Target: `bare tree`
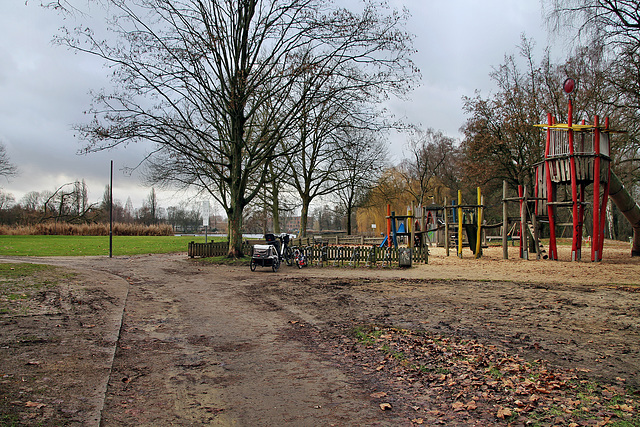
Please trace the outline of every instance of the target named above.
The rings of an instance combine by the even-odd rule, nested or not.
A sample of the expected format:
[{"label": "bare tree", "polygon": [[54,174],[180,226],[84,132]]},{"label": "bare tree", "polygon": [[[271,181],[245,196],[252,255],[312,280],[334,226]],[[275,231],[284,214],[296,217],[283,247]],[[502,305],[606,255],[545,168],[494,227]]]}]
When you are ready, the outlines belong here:
[{"label": "bare tree", "polygon": [[0,210],[4,210],[9,208],[14,205],[15,201],[15,198],[12,193],[8,193],[1,190],[0,191]]},{"label": "bare tree", "polygon": [[417,129],[409,139],[409,156],[403,163],[400,169],[408,188],[418,205],[425,205],[427,198],[432,198],[440,204],[443,200],[443,188],[452,181],[450,176],[458,166],[457,158],[458,149],[455,139],[431,128],[424,130]]},{"label": "bare tree", "polygon": [[566,34],[568,28],[574,28],[577,41],[589,45],[601,46],[604,56],[609,62],[609,72],[603,77],[612,87],[614,91],[606,101],[624,112],[627,117],[626,124],[634,134],[640,113],[640,8],[637,0],[546,0],[548,12],[548,21],[554,32]]},{"label": "bare tree", "polygon": [[[531,184],[534,178],[532,166],[543,158],[544,146],[543,136],[539,129],[533,126],[546,118],[545,89],[556,96],[555,88],[560,88],[565,76],[558,73],[563,71],[550,66],[545,67],[553,74],[543,77],[533,55],[533,43],[523,36],[518,55],[506,55],[504,63],[495,68],[491,75],[499,90],[491,97],[484,99],[478,94],[474,97],[463,97],[465,112],[470,116],[462,128],[464,135],[462,146],[464,154],[464,169],[467,179],[475,185],[485,185],[498,187],[504,179],[513,187],[521,184]],[[552,106],[559,111],[559,106]],[[560,104],[559,97],[555,101]]]},{"label": "bare tree", "polygon": [[148,224],[157,224],[159,220],[159,206],[156,193],[154,188],[152,187],[147,197],[143,203],[142,211],[142,215],[143,221]]},{"label": "bare tree", "polygon": [[20,202],[20,204],[24,210],[29,211],[33,211],[37,210],[40,206],[42,201],[42,197],[40,193],[36,191],[30,191],[23,196]]},{"label": "bare tree", "polygon": [[566,30],[567,26],[576,28],[578,37],[599,39],[604,38],[627,47],[633,47],[637,48],[640,44],[640,9],[636,0],[546,0],[548,12],[548,21],[554,31]]},{"label": "bare tree", "polygon": [[314,199],[334,193],[343,183],[339,181],[336,173],[338,168],[340,140],[338,134],[341,120],[336,120],[335,104],[331,103],[319,104],[316,108],[305,108],[302,115],[296,134],[289,140],[283,141],[283,145],[288,144],[299,149],[292,152],[285,147],[288,166],[285,177],[288,183],[294,187],[301,201],[301,222],[300,233],[302,237],[306,236],[308,226],[309,208]]},{"label": "bare tree", "polygon": [[97,208],[98,204],[89,204],[87,198],[88,191],[84,183],[77,182],[64,184],[53,191],[45,191],[40,193],[42,203],[43,213],[39,220],[41,222],[45,222],[52,219],[58,222],[80,223],[90,221],[92,212]]},{"label": "bare tree", "polygon": [[0,143],[0,176],[7,178],[12,177],[18,174],[18,169],[15,165],[11,163],[7,153],[6,148],[4,144]]},{"label": "bare tree", "polygon": [[[321,102],[345,91],[357,91],[373,100],[384,98],[389,93],[402,93],[409,89],[417,73],[410,60],[411,36],[401,29],[406,13],[389,13],[383,2],[368,1],[359,15],[324,0],[128,0],[104,0],[115,13],[110,27],[118,37],[116,44],[102,40],[87,28],[65,33],[57,39],[62,45],[103,58],[113,69],[118,91],[97,94],[90,112],[94,119],[90,124],[77,127],[87,143],[86,151],[96,151],[136,141],[155,143],[149,177],[155,183],[194,186],[212,195],[226,209],[229,225],[229,256],[241,255],[243,209],[257,196],[265,182],[270,161],[280,154],[281,140],[290,135],[300,118],[305,101]],[[304,86],[299,81],[310,78],[313,84]]]},{"label": "bare tree", "polygon": [[352,222],[355,209],[361,205],[370,191],[378,181],[387,163],[388,150],[384,140],[380,136],[378,132],[356,129],[347,129],[343,143],[340,149],[337,171],[337,180],[343,184],[337,188],[336,193],[340,208],[345,213],[347,234],[351,236],[353,227]]}]

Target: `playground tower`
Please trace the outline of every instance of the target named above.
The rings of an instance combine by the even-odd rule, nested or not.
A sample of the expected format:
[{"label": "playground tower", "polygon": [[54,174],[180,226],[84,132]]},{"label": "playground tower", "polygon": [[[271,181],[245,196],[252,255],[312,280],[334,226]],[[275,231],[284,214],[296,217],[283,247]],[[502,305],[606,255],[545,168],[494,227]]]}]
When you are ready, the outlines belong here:
[{"label": "playground tower", "polygon": [[[548,255],[550,259],[557,260],[556,226],[570,225],[572,229],[572,238],[571,261],[581,260],[582,238],[586,205],[592,203],[591,261],[601,261],[603,244],[607,202],[610,195],[611,169],[610,146],[610,134],[617,131],[609,130],[609,121],[607,117],[602,125],[598,116],[594,117],[593,124],[574,124],[571,95],[576,83],[571,79],[567,79],[564,84],[564,90],[569,95],[567,123],[556,123],[552,115],[548,114],[547,123],[538,125],[546,130],[546,143],[544,161],[535,166],[535,181],[536,215],[548,217],[550,233],[550,238]],[[571,224],[556,224],[556,219],[559,209],[570,209]],[[592,184],[593,201],[589,202],[585,201],[585,189]]]}]

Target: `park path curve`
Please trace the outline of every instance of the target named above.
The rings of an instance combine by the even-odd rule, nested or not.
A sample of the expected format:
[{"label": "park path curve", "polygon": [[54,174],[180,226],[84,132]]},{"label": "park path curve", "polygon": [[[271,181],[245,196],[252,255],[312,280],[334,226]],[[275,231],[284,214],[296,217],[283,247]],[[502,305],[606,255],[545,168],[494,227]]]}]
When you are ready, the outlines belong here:
[{"label": "park path curve", "polygon": [[[381,410],[366,391],[350,380],[334,363],[296,341],[287,338],[287,330],[305,326],[298,315],[280,308],[270,308],[252,298],[250,288],[274,277],[267,268],[251,273],[249,269],[224,266],[200,266],[187,260],[184,254],[169,254],[108,258],[104,257],[8,258],[1,260],[53,264],[88,273],[94,271],[111,275],[112,280],[101,279],[106,289],[116,291],[122,304],[114,313],[120,313],[121,318],[106,324],[103,334],[113,337],[112,368],[101,374],[101,386],[95,388],[94,400],[104,399],[102,404],[96,404],[101,425],[207,425],[236,426],[401,425],[407,422]],[[307,273],[288,268],[277,274],[282,277]],[[97,417],[87,417],[87,422],[92,425]],[[123,280],[130,286],[122,288]]]}]

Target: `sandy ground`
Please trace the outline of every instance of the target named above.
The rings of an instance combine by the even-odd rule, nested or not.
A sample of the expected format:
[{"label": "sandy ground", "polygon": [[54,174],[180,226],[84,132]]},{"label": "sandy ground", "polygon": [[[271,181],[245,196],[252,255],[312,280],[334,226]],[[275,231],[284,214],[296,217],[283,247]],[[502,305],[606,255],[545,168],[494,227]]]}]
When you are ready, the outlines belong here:
[{"label": "sandy ground", "polygon": [[334,356],[326,345],[308,340],[310,330],[329,335],[352,325],[385,325],[425,330],[472,339],[533,359],[545,359],[560,367],[579,368],[585,375],[604,381],[624,380],[629,386],[640,387],[640,259],[630,258],[628,245],[607,243],[603,263],[569,262],[568,248],[561,248],[559,262],[517,260],[517,248],[511,248],[510,260],[502,260],[501,248],[487,249],[479,260],[466,251],[463,258],[445,257],[443,249],[433,249],[429,264],[406,269],[283,267],[275,274],[269,269],[205,265],[180,254],[109,258],[3,258],[1,262],[30,262],[54,264],[79,273],[52,295],[42,297],[39,313],[1,317],[0,368],[0,409],[26,425],[233,425],[246,426],[411,425],[411,402],[398,403],[395,411],[381,411],[372,395],[370,374],[359,374]]}]

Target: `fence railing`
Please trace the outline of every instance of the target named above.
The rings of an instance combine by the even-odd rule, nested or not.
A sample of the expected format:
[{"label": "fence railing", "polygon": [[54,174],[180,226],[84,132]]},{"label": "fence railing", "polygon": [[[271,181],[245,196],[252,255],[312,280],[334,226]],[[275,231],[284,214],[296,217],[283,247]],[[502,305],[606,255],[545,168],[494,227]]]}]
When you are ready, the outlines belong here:
[{"label": "fence railing", "polygon": [[[401,256],[402,252],[410,250],[407,248],[395,248],[372,246],[358,246],[352,247],[340,246],[317,245],[313,246],[302,247],[310,265],[323,266],[351,266],[355,267],[360,266],[374,267],[378,266],[387,267],[400,265]],[[428,248],[411,248],[410,262],[415,263],[428,263],[428,257],[429,253]],[[406,257],[403,261],[403,265],[407,265]]]},{"label": "fence railing", "polygon": [[[307,244],[313,242],[313,239],[294,239],[291,246],[297,246],[303,250],[310,265],[323,266],[368,266],[373,267],[378,266],[387,267],[399,265],[404,252],[403,265],[407,264],[406,252],[409,248],[400,248],[378,247],[378,245],[364,246],[333,246],[326,244]],[[188,257],[206,257],[223,256],[228,253],[228,243],[224,242],[196,243],[191,241],[188,245]],[[428,263],[429,249],[425,248],[411,248],[410,253],[410,263]],[[252,244],[248,242],[243,244],[243,253],[250,255]]]},{"label": "fence railing", "polygon": [[370,237],[350,235],[315,235],[311,237],[301,238],[296,238],[292,239],[292,245],[305,246],[322,244],[337,245],[352,245],[356,246],[379,245],[383,239],[382,237]]},{"label": "fence railing", "polygon": [[[192,258],[195,257],[210,257],[223,256],[228,254],[229,244],[224,242],[194,243],[193,241],[188,244],[188,256]],[[245,254],[250,254],[252,245],[248,243],[243,243],[242,249]]]}]

